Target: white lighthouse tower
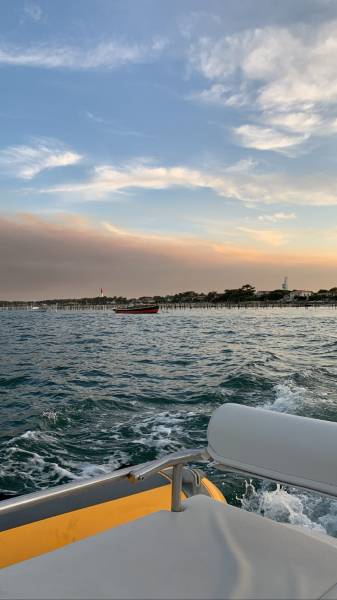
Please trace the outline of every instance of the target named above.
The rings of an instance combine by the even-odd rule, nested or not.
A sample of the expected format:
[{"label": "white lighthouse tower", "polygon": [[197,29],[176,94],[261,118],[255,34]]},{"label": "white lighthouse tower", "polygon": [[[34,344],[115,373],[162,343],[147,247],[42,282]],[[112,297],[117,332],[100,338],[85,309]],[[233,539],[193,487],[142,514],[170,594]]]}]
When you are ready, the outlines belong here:
[{"label": "white lighthouse tower", "polygon": [[288,278],[289,277],[285,276],[284,281],[282,284],[282,289],[286,291],[288,291]]}]

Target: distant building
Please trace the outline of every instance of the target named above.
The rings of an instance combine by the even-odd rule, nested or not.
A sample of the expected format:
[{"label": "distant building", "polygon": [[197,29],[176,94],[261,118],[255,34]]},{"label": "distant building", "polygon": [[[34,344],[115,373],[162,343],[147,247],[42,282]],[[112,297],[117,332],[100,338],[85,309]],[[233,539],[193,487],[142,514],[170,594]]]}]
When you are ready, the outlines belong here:
[{"label": "distant building", "polygon": [[334,288],[330,289],[331,290],[325,292],[324,295],[328,297],[336,297],[337,295],[337,288]]},{"label": "distant building", "polygon": [[301,298],[308,299],[312,294],[313,296],[314,292],[309,290],[292,290],[289,294],[287,298],[290,300],[294,300],[296,298]]}]

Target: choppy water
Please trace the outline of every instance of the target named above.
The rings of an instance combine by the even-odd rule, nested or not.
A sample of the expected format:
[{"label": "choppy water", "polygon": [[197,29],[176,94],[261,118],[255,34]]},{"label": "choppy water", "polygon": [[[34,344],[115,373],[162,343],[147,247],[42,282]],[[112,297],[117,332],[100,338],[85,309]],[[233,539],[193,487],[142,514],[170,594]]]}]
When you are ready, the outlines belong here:
[{"label": "choppy water", "polygon": [[[229,401],[337,421],[337,312],[330,308],[289,309],[205,310],[169,311],[155,315],[122,316],[109,312],[0,312],[1,353],[0,358],[0,497],[4,498],[80,478],[105,473],[121,465],[143,462],[179,448],[205,445],[208,419],[216,406]],[[278,520],[301,525],[337,536],[337,502],[315,495],[269,485],[250,486],[241,478],[208,470],[209,477],[221,486],[229,501]]]}]

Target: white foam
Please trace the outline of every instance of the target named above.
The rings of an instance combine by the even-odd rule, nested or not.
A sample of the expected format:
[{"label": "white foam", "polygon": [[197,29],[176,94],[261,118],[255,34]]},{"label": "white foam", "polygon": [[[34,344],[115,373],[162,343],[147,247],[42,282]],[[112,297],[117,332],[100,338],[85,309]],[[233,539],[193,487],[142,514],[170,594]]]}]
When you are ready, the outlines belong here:
[{"label": "white foam", "polygon": [[88,463],[76,464],[77,473],[72,472],[70,476],[74,479],[86,479],[103,475],[108,474],[117,469],[130,460],[127,454],[119,450],[114,456],[110,458],[108,462],[103,464]]},{"label": "white foam", "polygon": [[295,493],[287,491],[279,485],[273,490],[265,483],[258,491],[251,482],[246,482],[246,487],[245,492],[242,497],[237,499],[241,502],[242,508],[248,511],[253,512],[276,521],[306,528],[313,532],[327,534],[337,537],[337,501],[330,499],[320,497],[318,494],[302,492]]},{"label": "white foam", "polygon": [[[242,498],[238,498],[243,508],[274,520],[306,528],[314,532],[330,534],[337,537],[337,504],[335,500],[325,498],[313,493],[300,492],[295,489],[285,489],[278,485],[275,489],[271,490],[269,484],[263,484],[257,491],[251,482],[246,483],[246,489]],[[269,410],[293,414],[305,414],[307,407],[315,401],[309,389],[298,385],[290,378],[284,382],[274,386],[274,399],[265,403],[260,407]],[[309,372],[304,374],[308,376]]]},{"label": "white foam", "polygon": [[47,443],[51,443],[56,442],[56,441],[55,437],[48,433],[43,431],[35,430],[29,430],[24,433],[20,435],[18,439],[23,439],[40,442]]},{"label": "white foam", "polygon": [[36,441],[38,438],[38,433],[37,431],[29,430],[20,436],[22,440],[23,439],[26,439]]},{"label": "white foam", "polygon": [[66,458],[64,464],[60,464],[54,460],[52,462],[48,456],[43,456],[37,452],[20,447],[17,442],[19,442],[23,439],[36,441],[35,433],[41,433],[28,431],[24,435],[11,439],[11,445],[7,446],[4,458],[0,465],[0,477],[12,477],[15,472],[17,481],[21,479],[30,487],[34,489],[42,489],[50,486],[51,483],[55,484],[62,483],[66,480],[72,480],[85,479],[110,473],[128,461],[128,456],[124,452],[117,450],[111,458],[105,464],[97,464],[84,462],[79,463]]},{"label": "white foam", "polygon": [[58,475],[60,479],[66,478],[73,479],[75,478],[72,472],[65,468],[60,466],[59,464],[54,462],[55,463],[48,463],[48,468],[51,468],[54,472],[54,473]]},{"label": "white foam", "polygon": [[12,438],[4,443],[3,446],[13,447],[18,441],[20,443],[21,440],[25,440],[39,442],[52,443],[56,441],[54,437],[49,433],[43,431],[37,430],[27,430],[27,431],[17,436]]},{"label": "white foam", "polygon": [[151,414],[142,417],[141,422],[135,423],[134,427],[135,435],[134,443],[156,448],[163,448],[172,449],[178,445],[177,439],[182,431],[182,426],[183,424],[181,416],[177,413],[171,413],[167,411],[155,414]]},{"label": "white foam", "polygon": [[56,423],[56,422],[58,418],[58,414],[55,410],[49,409],[51,410],[47,410],[43,411],[42,416],[52,423]]},{"label": "white foam", "polygon": [[274,391],[275,397],[273,401],[269,401],[260,407],[262,408],[279,412],[292,413],[296,413],[305,402],[307,397],[307,392],[306,388],[298,386],[292,381],[290,379],[284,383],[281,383],[274,386]]},{"label": "white foam", "polygon": [[212,408],[196,407],[194,411],[180,410],[168,411],[168,410],[157,413],[150,413],[143,415],[139,421],[135,423],[133,427],[135,434],[133,444],[139,444],[162,451],[169,452],[180,449],[182,445],[182,439],[189,429],[188,422],[195,419],[198,414],[206,415],[212,412]]}]

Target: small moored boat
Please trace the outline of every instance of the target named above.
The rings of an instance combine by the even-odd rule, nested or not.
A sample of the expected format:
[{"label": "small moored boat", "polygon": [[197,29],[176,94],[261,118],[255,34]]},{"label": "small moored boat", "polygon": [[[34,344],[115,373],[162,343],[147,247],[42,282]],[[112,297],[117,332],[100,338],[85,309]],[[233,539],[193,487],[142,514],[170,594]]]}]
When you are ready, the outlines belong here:
[{"label": "small moored boat", "polygon": [[155,305],[153,304],[151,305],[138,305],[119,307],[114,309],[114,312],[118,314],[154,314],[158,313],[159,309],[159,305]]}]

